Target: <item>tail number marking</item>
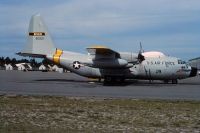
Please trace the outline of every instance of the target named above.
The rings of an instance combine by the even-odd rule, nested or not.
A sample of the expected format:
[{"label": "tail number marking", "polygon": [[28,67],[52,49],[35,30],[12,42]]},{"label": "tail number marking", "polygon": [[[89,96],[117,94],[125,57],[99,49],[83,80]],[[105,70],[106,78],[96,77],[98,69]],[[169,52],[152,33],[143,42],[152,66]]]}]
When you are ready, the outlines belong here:
[{"label": "tail number marking", "polygon": [[35,37],[36,40],[44,40],[44,37]]}]

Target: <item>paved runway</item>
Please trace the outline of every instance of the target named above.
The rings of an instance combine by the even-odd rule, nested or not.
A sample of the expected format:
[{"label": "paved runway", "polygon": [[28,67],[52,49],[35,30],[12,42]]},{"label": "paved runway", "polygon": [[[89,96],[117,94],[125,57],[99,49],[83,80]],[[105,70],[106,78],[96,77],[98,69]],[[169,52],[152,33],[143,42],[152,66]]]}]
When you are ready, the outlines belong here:
[{"label": "paved runway", "polygon": [[132,80],[128,81],[124,84],[117,84],[113,86],[103,86],[103,83],[95,82],[86,78],[81,77],[77,75],[70,73],[43,72],[30,72],[10,71],[6,71],[0,70],[0,94],[9,94],[13,95],[17,94],[22,95],[50,95],[63,96],[82,97],[86,97],[109,98],[119,98],[154,99],[174,99],[185,100],[183,99],[190,100],[200,100],[200,76],[193,78],[179,81],[179,84],[175,85],[171,84],[164,84],[161,82],[156,81],[151,84],[147,81],[140,81]]}]

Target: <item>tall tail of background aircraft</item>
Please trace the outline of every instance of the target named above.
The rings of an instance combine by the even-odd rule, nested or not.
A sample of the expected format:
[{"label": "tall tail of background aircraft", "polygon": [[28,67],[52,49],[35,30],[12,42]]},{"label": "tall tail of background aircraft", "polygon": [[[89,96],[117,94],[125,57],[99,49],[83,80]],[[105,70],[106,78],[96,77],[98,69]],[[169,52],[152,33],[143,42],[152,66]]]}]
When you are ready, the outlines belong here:
[{"label": "tall tail of background aircraft", "polygon": [[25,48],[22,52],[25,55],[36,57],[45,57],[47,55],[51,55],[55,52],[55,48],[52,40],[49,33],[47,28],[45,24],[44,23],[43,19],[41,18],[40,14],[36,14],[38,15],[33,15],[30,22],[28,32],[27,44]]}]

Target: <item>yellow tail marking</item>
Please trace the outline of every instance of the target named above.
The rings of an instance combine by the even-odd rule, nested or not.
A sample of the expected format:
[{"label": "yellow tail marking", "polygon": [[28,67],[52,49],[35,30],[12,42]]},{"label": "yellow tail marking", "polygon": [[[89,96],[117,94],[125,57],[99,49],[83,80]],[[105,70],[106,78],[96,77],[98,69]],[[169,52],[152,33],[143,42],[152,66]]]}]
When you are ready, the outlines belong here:
[{"label": "yellow tail marking", "polygon": [[56,49],[55,53],[53,57],[53,62],[56,62],[54,63],[59,64],[60,62],[60,56],[62,55],[63,51],[64,50]]}]

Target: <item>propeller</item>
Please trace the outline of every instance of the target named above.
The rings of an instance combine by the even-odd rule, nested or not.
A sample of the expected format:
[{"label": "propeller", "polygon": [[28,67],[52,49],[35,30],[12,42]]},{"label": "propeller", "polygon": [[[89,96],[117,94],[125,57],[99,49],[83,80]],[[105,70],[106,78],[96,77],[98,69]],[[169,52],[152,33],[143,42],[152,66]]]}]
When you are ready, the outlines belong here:
[{"label": "propeller", "polygon": [[140,49],[138,55],[138,60],[140,63],[145,60],[145,58],[142,54],[144,51],[142,47],[141,41],[140,43]]}]

